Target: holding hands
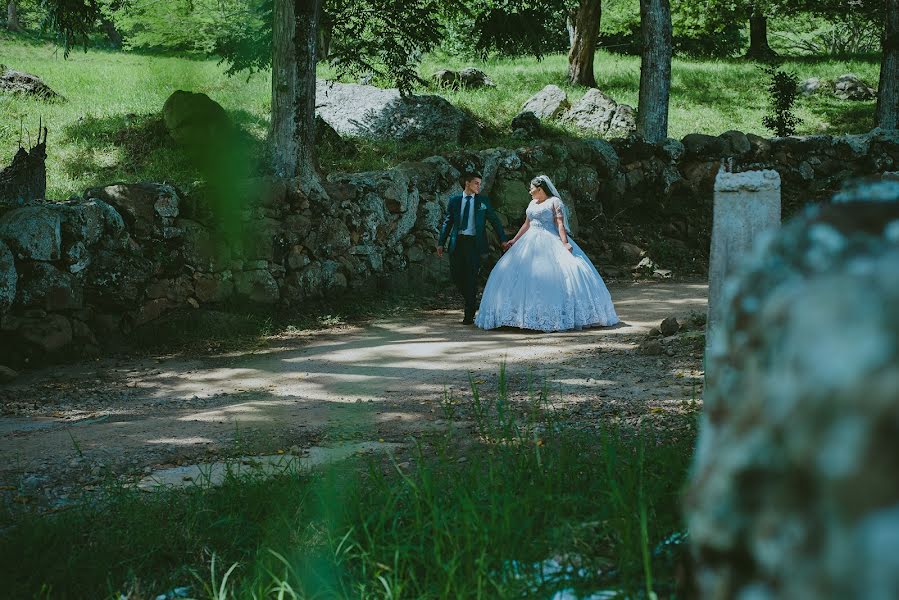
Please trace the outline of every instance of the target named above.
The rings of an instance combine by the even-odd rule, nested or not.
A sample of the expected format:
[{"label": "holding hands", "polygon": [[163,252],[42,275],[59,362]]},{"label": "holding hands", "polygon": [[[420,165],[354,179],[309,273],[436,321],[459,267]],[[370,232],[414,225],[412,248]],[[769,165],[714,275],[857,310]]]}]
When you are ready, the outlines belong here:
[{"label": "holding hands", "polygon": [[514,240],[509,240],[501,244],[503,251],[507,251],[515,242]]}]

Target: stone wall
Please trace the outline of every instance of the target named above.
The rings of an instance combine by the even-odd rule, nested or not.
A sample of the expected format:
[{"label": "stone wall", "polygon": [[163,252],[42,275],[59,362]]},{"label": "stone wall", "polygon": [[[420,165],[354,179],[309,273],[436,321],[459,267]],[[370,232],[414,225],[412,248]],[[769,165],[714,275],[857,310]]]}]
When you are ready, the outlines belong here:
[{"label": "stone wall", "polygon": [[87,191],[82,198],[63,202],[34,201],[0,208],[0,362],[81,354],[175,310],[239,302],[257,306],[296,310],[309,300],[403,281],[420,289],[446,282],[447,261],[435,259],[433,249],[448,194],[457,191],[460,170],[477,169],[484,175],[484,189],[511,234],[521,224],[528,201],[528,179],[543,172],[553,179],[571,209],[574,234],[608,277],[627,274],[636,262],[703,274],[708,253],[713,181],[722,157],[733,157],[738,164],[775,168],[782,177],[785,211],[829,195],[847,178],[895,169],[899,162],[899,139],[876,131],[863,136],[766,139],[730,132],[718,137],[695,135],[654,145],[638,139],[572,141],[433,157],[379,172],[331,175],[325,184],[326,195],[304,196],[293,183],[260,178],[225,194],[200,187],[186,192],[161,183],[116,184]]}]

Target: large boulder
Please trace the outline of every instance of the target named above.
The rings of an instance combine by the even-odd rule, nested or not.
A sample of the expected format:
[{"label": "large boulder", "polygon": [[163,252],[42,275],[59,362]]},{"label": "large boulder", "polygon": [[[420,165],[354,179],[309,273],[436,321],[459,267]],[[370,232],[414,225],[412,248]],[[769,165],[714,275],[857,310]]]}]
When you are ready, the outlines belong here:
[{"label": "large boulder", "polygon": [[602,176],[606,178],[613,177],[618,170],[621,162],[619,157],[614,147],[607,141],[600,139],[590,139],[585,142],[589,149],[591,154],[591,161],[597,168]]},{"label": "large boulder", "polygon": [[752,149],[752,145],[747,135],[741,132],[735,130],[731,130],[723,133],[719,136],[725,143],[725,154],[728,156],[737,156],[749,153]]},{"label": "large boulder", "polygon": [[844,100],[852,100],[861,101],[870,100],[876,97],[877,91],[865,83],[861,78],[854,74],[848,73],[833,80],[826,80],[814,77],[799,83],[799,92],[804,95],[809,96],[818,94],[832,96]]},{"label": "large boulder", "polygon": [[548,85],[526,101],[519,113],[529,112],[533,113],[539,119],[553,119],[559,117],[568,109],[570,105],[565,91],[556,85]]},{"label": "large boulder", "polygon": [[876,90],[869,86],[856,75],[852,74],[844,74],[836,79],[833,85],[834,95],[838,98],[845,100],[870,100],[876,98]]},{"label": "large boulder", "polygon": [[19,95],[24,95],[34,97],[45,100],[62,100],[62,97],[43,82],[38,76],[25,72],[9,68],[4,65],[0,64],[0,92]]},{"label": "large boulder", "polygon": [[182,144],[193,147],[201,147],[215,141],[221,140],[223,136],[231,136],[233,126],[230,118],[222,106],[210,98],[206,94],[177,90],[165,102],[163,108],[163,119],[166,127],[173,139]]},{"label": "large boulder", "polygon": [[0,241],[0,315],[7,311],[12,305],[16,297],[18,277],[13,256],[6,244]]},{"label": "large boulder", "polygon": [[454,89],[464,88],[471,89],[475,89],[485,87],[496,87],[496,85],[483,71],[473,67],[468,67],[459,71],[444,69],[439,70],[432,75],[432,78],[439,87],[446,87]]},{"label": "large boulder", "polygon": [[587,131],[604,135],[615,135],[626,136],[633,132],[636,128],[635,112],[631,106],[621,105],[598,89],[592,88],[564,115],[563,119]]},{"label": "large boulder", "polygon": [[812,77],[803,81],[799,85],[799,92],[803,95],[809,96],[825,91],[830,87],[826,81],[816,77]]},{"label": "large boulder", "polygon": [[4,214],[0,219],[0,239],[8,245],[10,250],[20,258],[26,260],[51,261],[60,259],[61,253],[61,221],[60,212],[47,205],[36,205],[18,208]]},{"label": "large boulder", "polygon": [[401,140],[405,141],[462,142],[469,133],[470,123],[464,112],[438,96],[420,95],[402,96],[398,89],[384,89],[373,86],[320,81],[317,86],[316,97],[316,111],[327,123],[343,136]]},{"label": "large boulder", "polygon": [[[821,207],[790,223],[759,246],[724,292],[725,316],[709,339],[704,414],[686,506],[690,536],[697,562],[698,598],[899,598],[899,390],[899,202],[899,183],[891,182],[844,195],[845,202]],[[862,202],[879,195],[894,202]]]}]

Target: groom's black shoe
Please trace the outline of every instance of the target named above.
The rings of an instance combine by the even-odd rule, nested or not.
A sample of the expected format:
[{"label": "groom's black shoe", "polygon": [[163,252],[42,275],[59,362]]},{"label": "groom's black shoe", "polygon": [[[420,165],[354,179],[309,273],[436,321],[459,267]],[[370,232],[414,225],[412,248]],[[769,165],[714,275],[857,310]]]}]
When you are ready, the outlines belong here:
[{"label": "groom's black shoe", "polygon": [[465,317],[462,321],[461,324],[466,325],[470,325],[474,323],[473,318],[469,317]]}]

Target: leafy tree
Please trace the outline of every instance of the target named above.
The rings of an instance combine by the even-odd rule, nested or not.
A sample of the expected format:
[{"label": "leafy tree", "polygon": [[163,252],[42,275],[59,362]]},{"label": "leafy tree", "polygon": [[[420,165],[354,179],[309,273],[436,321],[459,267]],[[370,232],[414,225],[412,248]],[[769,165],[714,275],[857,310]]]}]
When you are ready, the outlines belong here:
[{"label": "leafy tree", "polygon": [[418,81],[417,68],[424,53],[434,48],[442,39],[443,29],[437,18],[440,2],[433,0],[332,0],[326,5],[331,24],[331,42],[328,59],[329,63],[337,69],[339,75],[366,75],[394,83],[402,92],[409,92]]},{"label": "leafy tree", "polygon": [[689,3],[694,11],[700,11],[708,15],[719,16],[734,23],[748,21],[750,26],[750,43],[746,57],[767,60],[777,56],[768,43],[768,18],[777,15],[795,15],[799,13],[810,13],[832,20],[844,19],[847,14],[883,22],[883,0],[694,0]]},{"label": "leafy tree", "polygon": [[261,25],[260,16],[255,9],[258,3],[251,0],[170,0],[164,3],[157,0],[130,0],[126,6],[108,7],[114,23],[123,36],[123,47],[131,49],[153,50],[158,49],[213,54],[220,48],[223,39],[232,39],[246,31],[258,30]]},{"label": "leafy tree", "polygon": [[101,15],[101,7],[96,0],[43,0],[43,7],[45,11],[42,27],[55,32],[60,36],[64,49],[64,57],[68,56],[73,46],[80,43],[86,48],[91,33],[95,32],[97,23]]},{"label": "leafy tree", "polygon": [[[709,6],[696,0],[671,0],[672,32],[672,48],[674,53],[695,56],[730,56],[736,53],[743,43],[743,28],[741,22],[745,20],[726,4],[711,10]],[[603,19],[600,44],[611,51],[627,54],[639,54],[641,50],[641,32],[639,14],[639,0],[605,0],[603,7]]]},{"label": "leafy tree", "polygon": [[778,45],[788,53],[794,54],[818,56],[835,56],[844,57],[863,54],[872,54],[880,51],[883,26],[882,21],[872,19],[868,16],[849,12],[837,17],[824,17],[810,13],[806,13],[777,18],[775,28],[777,32]]},{"label": "leafy tree", "polygon": [[[462,51],[469,50],[483,57],[493,52],[506,56],[533,56],[541,59],[547,52],[559,51],[566,46],[563,33],[565,0],[463,0],[453,6],[444,9],[441,19],[447,25],[450,41],[450,47],[455,46]],[[464,41],[457,44],[456,39]]]}]

